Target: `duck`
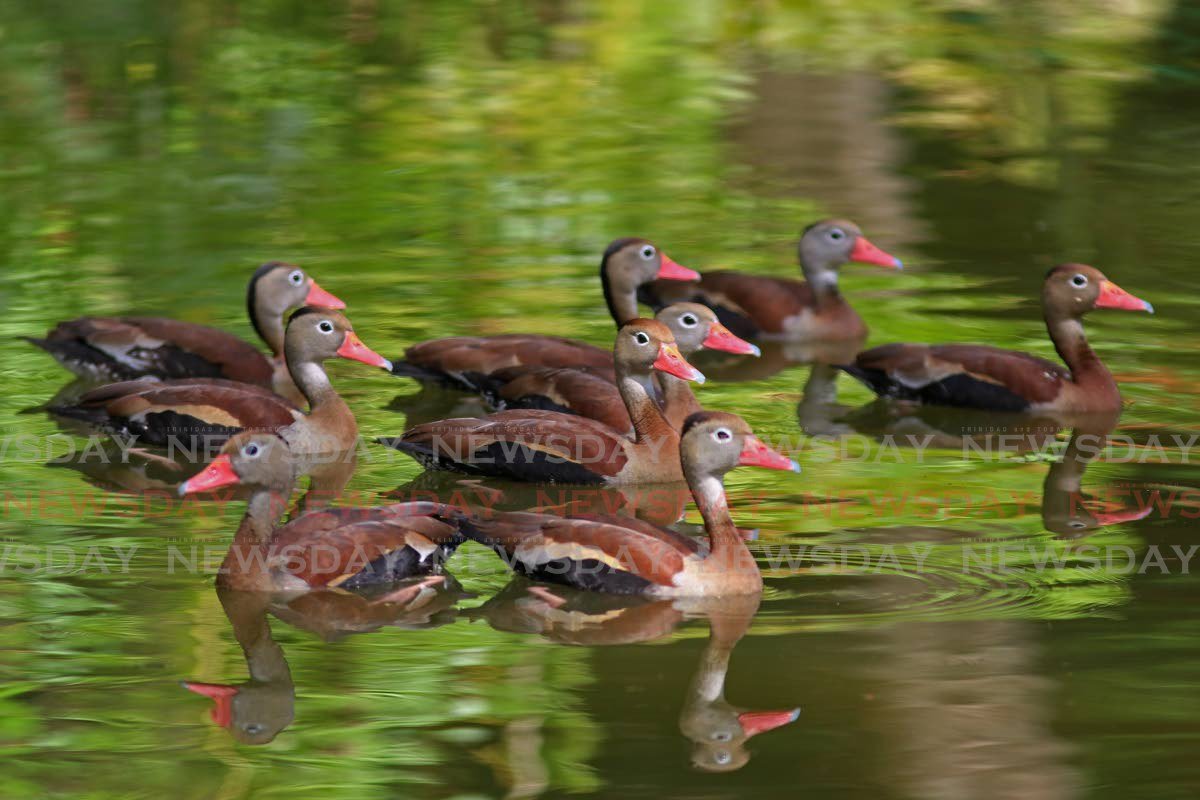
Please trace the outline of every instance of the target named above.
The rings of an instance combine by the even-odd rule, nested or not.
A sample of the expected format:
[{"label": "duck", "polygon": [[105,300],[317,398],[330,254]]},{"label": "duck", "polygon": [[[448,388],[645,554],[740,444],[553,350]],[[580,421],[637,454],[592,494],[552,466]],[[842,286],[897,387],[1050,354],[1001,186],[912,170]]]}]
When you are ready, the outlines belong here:
[{"label": "duck", "polygon": [[[393,374],[471,392],[479,391],[479,378],[504,367],[525,366],[611,369],[611,355],[608,350],[575,339],[546,335],[524,334],[505,334],[485,337],[460,336],[430,340],[409,346],[402,358],[394,361]],[[656,279],[691,281],[699,279],[699,273],[679,265],[652,243],[642,238],[619,238],[610,243],[603,255],[600,266],[602,290],[609,313],[618,327],[638,317],[637,293],[640,286]]]},{"label": "duck", "polygon": [[311,306],[337,310],[346,308],[346,303],[324,289],[299,266],[273,260],[258,267],[251,276],[247,291],[247,308],[251,325],[270,350],[270,356],[264,356],[256,347],[231,334],[212,327],[168,318],[132,316],[114,317],[82,317],[59,323],[42,338],[24,337],[26,341],[46,351],[74,375],[92,382],[113,382],[149,377],[165,380],[185,378],[216,378],[263,386],[298,404],[303,398],[287,370],[284,355],[284,316],[289,309]]},{"label": "duck", "polygon": [[[537,408],[575,414],[599,421],[615,429],[632,434],[632,423],[622,398],[612,369],[516,366],[498,370],[483,378],[480,385],[493,404],[500,409]],[[658,312],[655,318],[669,328],[683,357],[690,360],[693,354],[704,349],[736,354],[757,356],[761,353],[757,346],[736,336],[718,321],[715,312],[703,305],[692,303],[676,303]],[[662,411],[669,424],[677,430],[687,416],[702,409],[687,381],[659,371],[655,376]]]},{"label": "duck", "polygon": [[498,412],[479,418],[455,418],[413,426],[400,436],[379,438],[377,442],[404,452],[429,469],[453,471],[534,482],[617,484],[673,482],[682,479],[677,453],[679,438],[653,397],[652,372],[661,370],[684,380],[702,382],[705,377],[681,356],[669,327],[655,320],[635,319],[621,326],[612,349],[618,388],[633,422],[634,436],[586,417],[549,410],[525,409]]},{"label": "duck", "polygon": [[826,219],[814,223],[804,230],[798,244],[798,259],[806,281],[801,281],[723,270],[701,272],[698,283],[681,283],[669,280],[659,280],[645,286],[640,290],[640,299],[657,310],[674,302],[688,301],[701,303],[715,309],[721,322],[737,335],[744,338],[835,341],[865,339],[869,330],[864,321],[841,295],[838,284],[838,269],[847,262],[865,263],[898,270],[904,268],[901,261],[870,242],[852,221],[841,219]]},{"label": "duck", "polygon": [[444,561],[464,539],[458,530],[459,512],[443,504],[423,501],[368,508],[350,507],[323,508],[305,513],[280,526],[297,474],[298,460],[282,435],[261,431],[246,431],[231,437],[205,469],[179,486],[180,497],[243,484],[251,491],[245,514],[217,575],[217,587],[235,590],[299,594],[324,589],[360,590],[439,572]]},{"label": "duck", "polygon": [[489,515],[471,514],[465,518],[460,529],[465,536],[494,550],[511,569],[534,580],[571,586],[578,589],[658,598],[735,596],[762,593],[763,582],[754,558],[730,516],[723,483],[723,474],[740,465],[799,472],[799,464],[765,445],[738,415],[706,410],[690,416],[683,426],[679,447],[682,469],[705,524],[707,547],[690,537],[628,517],[593,515],[565,517],[524,512],[501,512]]},{"label": "duck", "polygon": [[883,398],[925,404],[1021,413],[1109,414],[1120,409],[1122,403],[1117,381],[1090,347],[1083,330],[1082,317],[1097,308],[1154,313],[1151,304],[1132,295],[1108,279],[1100,270],[1086,264],[1066,263],[1053,267],[1046,275],[1042,290],[1043,315],[1050,339],[1064,366],[1027,353],[976,344],[929,345],[904,343],[885,344],[860,353],[852,363],[838,366]]},{"label": "duck", "polygon": [[278,431],[296,452],[315,453],[347,450],[357,439],[357,426],[353,413],[331,385],[322,362],[338,356],[388,370],[391,363],[367,347],[356,334],[349,320],[338,311],[306,306],[293,314],[286,327],[284,352],[289,371],[310,406],[307,414],[285,399],[263,387],[221,379],[199,378],[162,381],[141,379],[108,385],[89,391],[72,403],[47,407],[50,414],[83,422],[118,436],[136,437],[139,443],[195,453],[196,446],[221,443],[231,434],[243,429]]}]

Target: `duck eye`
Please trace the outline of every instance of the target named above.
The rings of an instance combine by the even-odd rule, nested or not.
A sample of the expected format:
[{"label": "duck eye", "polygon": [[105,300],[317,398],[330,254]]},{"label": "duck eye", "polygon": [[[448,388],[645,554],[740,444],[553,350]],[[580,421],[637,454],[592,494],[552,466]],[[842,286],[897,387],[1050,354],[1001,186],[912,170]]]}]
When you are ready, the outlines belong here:
[{"label": "duck eye", "polygon": [[328,334],[334,332],[334,327],[333,323],[327,320],[323,320],[318,325],[318,329],[323,333]]},{"label": "duck eye", "polygon": [[1088,278],[1082,274],[1075,274],[1071,279],[1071,284],[1078,288],[1082,288],[1088,286]]},{"label": "duck eye", "polygon": [[299,286],[304,282],[304,273],[298,269],[291,272],[288,276],[288,280],[292,285]]},{"label": "duck eye", "polygon": [[640,254],[644,260],[648,260],[652,259],[656,255],[656,251],[654,247],[650,245],[645,245],[642,249]]},{"label": "duck eye", "polygon": [[247,458],[255,458],[260,455],[261,449],[258,445],[251,443],[242,449],[242,455]]},{"label": "duck eye", "polygon": [[1082,521],[1078,520],[1071,520],[1068,524],[1069,528],[1081,529],[1086,527],[1086,523]]},{"label": "duck eye", "polygon": [[247,734],[256,735],[263,731],[264,727],[260,724],[256,723],[250,723],[245,725],[244,729]]},{"label": "duck eye", "polygon": [[715,441],[723,443],[731,440],[733,435],[729,429],[725,428],[719,428],[713,432],[713,437]]},{"label": "duck eye", "polygon": [[721,751],[715,754],[714,759],[718,765],[725,765],[731,762],[732,756],[726,751]]},{"label": "duck eye", "polygon": [[828,235],[831,240],[838,241],[844,239],[846,234],[841,229],[837,228],[832,228],[828,233]]},{"label": "duck eye", "polygon": [[713,733],[711,737],[713,741],[724,742],[730,741],[732,739],[732,735],[727,731],[719,731]]},{"label": "duck eye", "polygon": [[685,314],[681,319],[681,323],[686,327],[694,327],[698,322],[697,318],[691,314]]},{"label": "duck eye", "polygon": [[647,345],[650,341],[650,337],[644,332],[639,331],[634,333],[634,338],[635,342],[640,345]]}]

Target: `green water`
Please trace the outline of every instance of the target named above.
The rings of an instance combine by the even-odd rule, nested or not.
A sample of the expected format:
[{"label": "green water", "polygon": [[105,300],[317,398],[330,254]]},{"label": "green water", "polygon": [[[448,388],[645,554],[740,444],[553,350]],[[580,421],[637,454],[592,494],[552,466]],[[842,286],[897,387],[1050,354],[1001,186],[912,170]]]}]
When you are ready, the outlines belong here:
[{"label": "green water", "polygon": [[[0,795],[7,797],[606,797],[1189,798],[1200,783],[1200,625],[1193,610],[1200,594],[1180,555],[1197,543],[1200,471],[1186,462],[1197,425],[1200,227],[1200,13],[1188,2],[625,2],[247,2],[0,2],[0,424],[11,443],[0,462],[5,563],[0,591]],[[24,414],[66,383],[64,371],[16,338],[81,313],[168,314],[250,335],[242,298],[249,270],[268,258],[299,262],[342,299],[366,344],[389,355],[420,339],[451,334],[534,331],[610,340],[595,272],[603,246],[617,235],[649,236],[682,265],[794,275],[794,239],[805,224],[828,213],[847,216],[907,265],[904,274],[848,266],[841,287],[872,328],[871,341],[982,341],[1052,356],[1035,300],[1044,270],[1062,259],[1089,262],[1156,307],[1156,316],[1097,312],[1086,323],[1094,345],[1120,379],[1127,404],[1114,437],[1125,443],[1078,475],[1096,510],[1168,498],[1142,519],[1075,532],[1042,501],[1051,458],[973,456],[944,441],[917,455],[872,447],[880,430],[842,418],[871,397],[845,377],[834,385],[770,351],[743,382],[718,381],[699,390],[705,405],[742,413],[765,438],[792,437],[803,476],[741,470],[728,479],[737,524],[754,529],[768,588],[758,610],[713,619],[649,608],[627,643],[585,647],[507,627],[479,608],[508,582],[497,560],[470,545],[453,567],[469,596],[430,621],[404,618],[331,641],[282,614],[269,617],[276,655],[260,680],[269,745],[239,744],[179,682],[245,683],[248,668],[209,572],[171,566],[170,548],[218,560],[242,513],[239,502],[180,508],[157,495],[107,491],[120,477],[46,466],[76,443],[43,414]],[[739,745],[696,722],[692,678],[745,623],[723,686],[734,709],[802,709],[798,720]],[[341,362],[330,369],[367,435],[399,433],[416,385]],[[420,471],[405,458],[371,450],[346,489],[356,499],[408,485]],[[259,631],[265,610],[226,600],[234,618]],[[1007,571],[973,561],[1008,545],[1014,554]],[[1036,570],[1030,552],[1058,556],[1058,564]],[[1165,565],[1138,571],[1156,551]]]}]

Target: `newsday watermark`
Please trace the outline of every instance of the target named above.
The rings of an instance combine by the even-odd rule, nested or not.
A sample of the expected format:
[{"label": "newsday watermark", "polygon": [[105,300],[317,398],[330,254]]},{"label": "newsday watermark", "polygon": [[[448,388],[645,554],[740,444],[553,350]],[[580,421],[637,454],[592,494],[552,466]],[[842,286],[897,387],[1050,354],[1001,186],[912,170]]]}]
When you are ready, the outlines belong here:
[{"label": "newsday watermark", "polygon": [[[764,569],[774,578],[787,573],[911,576],[957,572],[968,575],[1024,575],[1080,569],[1107,576],[1190,575],[1200,545],[1149,545],[1143,548],[1085,543],[987,543],[966,543],[959,546],[919,544],[869,546],[789,545],[755,544],[756,567],[731,559],[729,569]],[[166,542],[153,548],[138,544],[36,545],[9,540],[0,542],[0,576],[54,577],[125,574],[155,570],[168,574],[211,575],[255,569],[278,569],[315,575],[345,575],[371,568],[378,554],[361,545],[346,550],[324,545],[270,549],[254,547],[240,548],[221,541]],[[496,555],[483,549],[466,549],[448,558],[444,568],[460,578],[474,573],[493,574]],[[593,567],[598,573],[606,567],[578,563],[568,567],[574,575]],[[634,554],[612,556],[618,564],[634,564]],[[546,569],[550,575],[557,568],[567,571],[567,565],[550,565]],[[640,567],[646,567],[644,553],[637,560]]]},{"label": "newsday watermark", "polygon": [[[1057,458],[1071,448],[1079,460],[1142,464],[1191,464],[1200,458],[1200,433],[1152,433],[1137,437],[1126,434],[1079,434],[1068,440],[1049,431],[1024,432],[982,432],[956,437],[958,456],[969,461],[1011,460],[1015,453],[1027,458]],[[171,435],[150,447],[137,436],[94,434],[85,437],[59,433],[44,435],[19,433],[0,435],[0,463],[76,462],[96,465],[127,464],[150,455],[171,462],[205,463],[218,455],[229,437],[217,434]],[[944,459],[954,453],[941,434],[832,435],[759,435],[764,444],[805,464],[852,463],[924,463],[932,458]],[[505,438],[503,426],[491,426],[486,434],[434,433],[425,445],[443,456],[479,464],[496,463],[514,459],[521,448],[533,448],[549,458],[588,465],[611,457],[610,441],[588,433],[539,435],[520,430]],[[352,447],[321,447],[317,440],[309,463],[343,460],[376,461],[409,457],[403,453],[377,443],[379,437],[359,436]],[[639,443],[653,454],[675,445],[676,437],[647,437]]]}]

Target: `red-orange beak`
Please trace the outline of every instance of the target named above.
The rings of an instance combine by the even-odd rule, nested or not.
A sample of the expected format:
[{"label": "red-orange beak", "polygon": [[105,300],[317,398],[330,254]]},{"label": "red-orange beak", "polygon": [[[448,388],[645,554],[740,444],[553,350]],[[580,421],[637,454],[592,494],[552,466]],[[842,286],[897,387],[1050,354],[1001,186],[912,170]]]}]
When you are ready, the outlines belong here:
[{"label": "red-orange beak", "polygon": [[319,286],[316,281],[310,279],[309,284],[309,292],[304,301],[304,305],[309,306],[315,306],[334,310],[346,308],[346,303]]},{"label": "red-orange beak", "polygon": [[181,684],[190,691],[213,700],[215,705],[211,710],[210,715],[213,722],[224,728],[228,728],[232,722],[232,702],[239,690],[235,687],[226,685],[191,682],[186,681]]},{"label": "red-orange beak", "polygon": [[749,436],[745,439],[738,463],[741,466],[757,466],[766,468],[796,472],[801,472],[800,465],[793,460],[770,448],[755,436]]},{"label": "red-orange beak", "polygon": [[706,379],[702,373],[685,360],[675,344],[671,343],[662,343],[658,356],[653,364],[653,368],[682,379],[703,384]]},{"label": "red-orange beak", "polygon": [[701,276],[695,271],[682,266],[675,262],[664,253],[660,252],[660,267],[656,277],[658,279],[664,279],[682,281],[699,281]]},{"label": "red-orange beak", "polygon": [[1153,308],[1151,304],[1130,294],[1109,280],[1101,280],[1100,291],[1095,304],[1096,308],[1104,308],[1135,311],[1145,311],[1153,314]]},{"label": "red-orange beak", "polygon": [[796,721],[800,714],[800,708],[790,709],[791,710],[746,712],[738,715],[738,720],[747,738],[778,728]]},{"label": "red-orange beak", "polygon": [[374,352],[365,345],[353,331],[347,331],[344,341],[337,351],[338,355],[344,358],[361,362],[369,365],[383,368],[390,371],[393,364],[387,359]]},{"label": "red-orange beak", "polygon": [[241,480],[234,470],[230,457],[226,454],[220,454],[199,473],[181,484],[178,489],[180,496],[217,489],[224,486],[238,484]]},{"label": "red-orange beak", "polygon": [[1153,506],[1149,504],[1143,508],[1134,508],[1122,509],[1117,511],[1096,513],[1092,515],[1100,527],[1141,520],[1151,513]]},{"label": "red-orange beak", "polygon": [[738,337],[722,324],[714,323],[710,326],[708,334],[702,343],[702,346],[709,349],[738,354],[744,354],[756,356],[761,356],[761,351],[757,346]]},{"label": "red-orange beak", "polygon": [[901,260],[889,254],[876,246],[863,236],[858,236],[849,255],[849,260],[853,262],[865,263],[902,270],[903,266]]}]

